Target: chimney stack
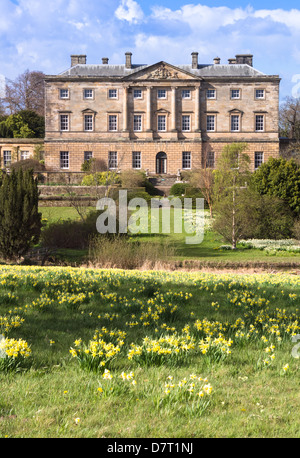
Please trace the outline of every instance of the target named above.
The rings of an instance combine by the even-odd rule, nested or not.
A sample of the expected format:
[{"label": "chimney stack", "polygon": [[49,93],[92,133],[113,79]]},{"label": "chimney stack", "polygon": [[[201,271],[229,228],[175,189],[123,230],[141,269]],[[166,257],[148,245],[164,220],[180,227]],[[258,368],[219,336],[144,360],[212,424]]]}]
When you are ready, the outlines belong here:
[{"label": "chimney stack", "polygon": [[246,64],[252,67],[253,65],[253,55],[251,54],[239,54],[237,55],[236,56],[236,63],[239,64]]},{"label": "chimney stack", "polygon": [[72,67],[79,64],[86,64],[86,55],[71,55],[71,67]]},{"label": "chimney stack", "polygon": [[193,52],[191,53],[192,57],[192,67],[193,69],[197,69],[198,67],[198,52]]},{"label": "chimney stack", "polygon": [[107,57],[103,57],[102,60],[102,64],[108,64],[109,59]]},{"label": "chimney stack", "polygon": [[236,64],[237,63],[235,58],[230,58],[229,60],[228,58],[228,63],[231,64]]},{"label": "chimney stack", "polygon": [[220,59],[221,58],[217,57],[215,58],[214,59],[214,63],[215,65],[220,64]]},{"label": "chimney stack", "polygon": [[130,69],[132,68],[132,53],[130,52],[126,52],[125,55],[126,57],[125,68]]}]

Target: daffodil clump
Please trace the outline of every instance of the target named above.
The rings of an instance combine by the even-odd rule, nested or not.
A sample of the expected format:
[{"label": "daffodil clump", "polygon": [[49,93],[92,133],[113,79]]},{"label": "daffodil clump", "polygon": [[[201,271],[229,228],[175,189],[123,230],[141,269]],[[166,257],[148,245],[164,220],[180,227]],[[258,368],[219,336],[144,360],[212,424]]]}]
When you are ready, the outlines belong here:
[{"label": "daffodil clump", "polygon": [[132,371],[128,372],[122,371],[122,373],[118,375],[112,374],[110,370],[106,369],[102,375],[102,380],[99,384],[97,389],[97,393],[102,397],[114,396],[121,395],[127,395],[131,393],[134,394],[137,383],[134,372]]},{"label": "daffodil clump", "polygon": [[0,316],[0,334],[2,334],[7,335],[11,330],[12,329],[20,327],[25,320],[18,315],[10,315],[6,316]]},{"label": "daffodil clump", "polygon": [[83,343],[81,339],[75,340],[74,344],[75,348],[71,347],[70,352],[73,357],[77,358],[81,367],[87,370],[94,371],[104,371],[104,369],[108,367],[111,362],[119,353],[124,342],[120,341],[117,346],[110,342],[107,342],[102,339],[95,338],[89,341],[87,345]]},{"label": "daffodil clump", "polygon": [[190,374],[190,376],[179,379],[177,379],[173,376],[168,376],[165,382],[163,395],[159,399],[157,405],[160,408],[171,408],[175,409],[177,413],[182,412],[189,414],[200,416],[208,407],[210,403],[210,398],[214,389],[206,377],[197,376],[196,374]]},{"label": "daffodil clump", "polygon": [[5,371],[14,370],[20,367],[26,358],[31,357],[31,350],[28,344],[25,340],[21,339],[15,340],[17,339],[2,338],[0,341],[0,369]]},{"label": "daffodil clump", "polygon": [[128,359],[136,362],[142,365],[151,365],[174,364],[179,362],[186,361],[195,348],[196,344],[194,339],[188,339],[183,335],[174,334],[172,335],[165,335],[157,339],[153,339],[149,337],[145,337],[141,345],[136,345],[135,343],[131,343],[131,347],[128,353]]},{"label": "daffodil clump", "polygon": [[201,340],[199,344],[199,348],[202,354],[204,355],[212,361],[219,361],[223,359],[227,356],[231,354],[231,348],[233,341],[232,339],[226,339],[221,335],[216,338],[207,337]]}]

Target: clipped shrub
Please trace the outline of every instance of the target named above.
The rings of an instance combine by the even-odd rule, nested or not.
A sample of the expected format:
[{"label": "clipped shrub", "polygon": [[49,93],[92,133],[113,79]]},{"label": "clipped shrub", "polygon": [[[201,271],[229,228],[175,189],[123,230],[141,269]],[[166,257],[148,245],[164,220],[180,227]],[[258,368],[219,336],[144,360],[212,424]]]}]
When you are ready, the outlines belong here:
[{"label": "clipped shrub", "polygon": [[97,172],[93,174],[89,174],[85,176],[84,177],[81,184],[84,186],[97,186],[116,185],[120,184],[120,175],[115,172],[107,171],[109,172]]},{"label": "clipped shrub", "polygon": [[39,161],[35,159],[29,158],[30,159],[21,160],[16,162],[11,165],[11,168],[17,171],[18,170],[20,169],[25,170],[32,170],[35,172],[40,172],[45,171],[45,165]]},{"label": "clipped shrub", "polygon": [[143,187],[146,179],[145,173],[141,171],[133,170],[125,170],[121,172],[120,176],[121,184],[123,188],[131,189],[134,188]]},{"label": "clipped shrub", "polygon": [[170,195],[177,196],[179,197],[184,195],[187,187],[187,184],[185,183],[174,183],[171,188],[170,191]]}]

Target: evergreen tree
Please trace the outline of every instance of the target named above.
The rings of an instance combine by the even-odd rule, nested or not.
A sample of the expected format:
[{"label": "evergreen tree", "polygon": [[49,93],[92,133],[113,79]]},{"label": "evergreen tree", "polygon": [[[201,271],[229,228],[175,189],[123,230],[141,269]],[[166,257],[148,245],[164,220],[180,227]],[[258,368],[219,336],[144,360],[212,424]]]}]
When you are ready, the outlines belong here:
[{"label": "evergreen tree", "polygon": [[38,191],[37,180],[34,179],[32,170],[28,171],[24,171],[21,169],[16,172],[12,170],[11,174],[7,174],[3,175],[0,185],[0,253],[5,259],[16,260],[25,254],[33,244],[38,242],[41,229],[41,215],[38,211]]}]

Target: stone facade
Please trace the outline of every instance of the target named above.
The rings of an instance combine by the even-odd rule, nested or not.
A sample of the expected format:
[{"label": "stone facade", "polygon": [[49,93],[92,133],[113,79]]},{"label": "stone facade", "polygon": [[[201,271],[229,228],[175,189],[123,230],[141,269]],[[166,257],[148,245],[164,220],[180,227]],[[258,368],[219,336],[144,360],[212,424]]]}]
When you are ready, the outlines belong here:
[{"label": "stone facade", "polygon": [[108,168],[120,170],[133,168],[147,170],[149,174],[176,174],[182,170],[207,166],[214,167],[225,145],[234,142],[246,142],[253,170],[271,156],[279,157],[278,115],[280,78],[276,75],[265,75],[252,67],[252,55],[238,55],[223,66],[217,57],[212,65],[199,65],[197,53],[192,53],[191,65],[174,66],[162,61],[152,65],[133,65],[131,53],[126,53],[124,65],[109,65],[106,57],[99,65],[87,65],[85,56],[71,56],[71,68],[59,75],[49,75],[45,78],[46,108],[45,163],[49,170],[80,171],[84,159],[91,157],[102,160]]},{"label": "stone facade", "polygon": [[37,155],[37,152],[39,152],[39,157],[43,151],[44,139],[34,139],[28,138],[24,139],[18,138],[0,138],[0,167],[3,168],[9,167],[11,163],[26,159],[33,158]]}]

